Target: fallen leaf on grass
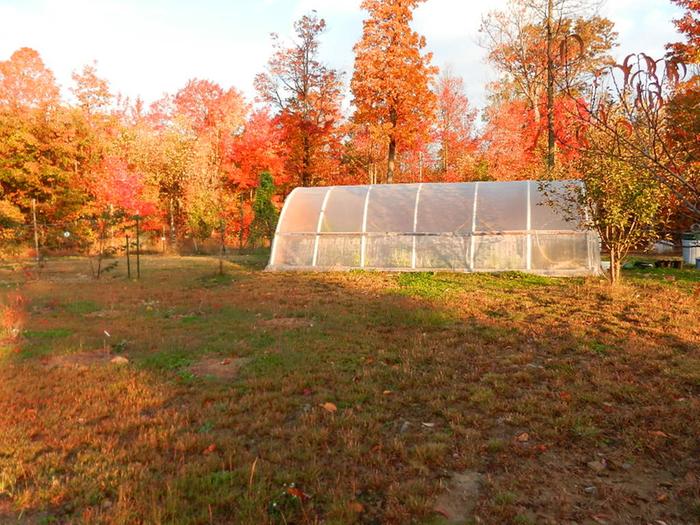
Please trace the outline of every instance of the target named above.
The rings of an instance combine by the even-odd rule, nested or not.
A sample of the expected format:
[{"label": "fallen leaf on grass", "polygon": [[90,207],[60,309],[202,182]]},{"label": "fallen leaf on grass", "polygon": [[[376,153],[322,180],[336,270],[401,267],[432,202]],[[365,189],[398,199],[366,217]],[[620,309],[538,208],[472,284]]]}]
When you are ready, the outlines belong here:
[{"label": "fallen leaf on grass", "polygon": [[310,497],[310,496],[302,491],[302,490],[296,487],[291,486],[287,489],[287,493],[303,502],[311,498]]},{"label": "fallen leaf on grass", "polygon": [[320,405],[322,408],[328,412],[333,413],[337,412],[337,406],[331,402],[327,402]]},{"label": "fallen leaf on grass", "polygon": [[364,506],[362,503],[355,501],[349,503],[349,509],[353,512],[360,514],[358,513],[363,513],[365,510]]},{"label": "fallen leaf on grass", "polygon": [[657,496],[656,501],[659,503],[664,503],[669,500],[669,495],[666,493],[661,493]]},{"label": "fallen leaf on grass", "polygon": [[572,395],[568,392],[564,391],[560,392],[559,393],[559,398],[565,401],[569,401],[572,399]]},{"label": "fallen leaf on grass", "polygon": [[382,394],[386,396],[392,394],[392,391],[390,390],[384,390]]},{"label": "fallen leaf on grass", "polygon": [[216,451],[217,449],[216,444],[213,443],[207,447],[203,452],[203,454],[208,455]]},{"label": "fallen leaf on grass", "polygon": [[516,437],[516,440],[519,442],[528,442],[530,438],[529,434],[527,432],[523,432]]},{"label": "fallen leaf on grass", "polygon": [[658,437],[670,438],[670,436],[664,432],[659,430],[654,430],[656,431],[649,431],[648,433],[653,436]]}]

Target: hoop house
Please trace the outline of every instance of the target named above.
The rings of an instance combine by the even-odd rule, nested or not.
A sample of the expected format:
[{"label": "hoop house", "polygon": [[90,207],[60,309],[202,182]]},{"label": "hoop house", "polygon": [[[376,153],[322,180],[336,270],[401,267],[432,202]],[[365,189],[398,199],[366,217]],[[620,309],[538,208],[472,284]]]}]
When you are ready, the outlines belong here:
[{"label": "hoop house", "polygon": [[515,270],[554,275],[577,275],[597,273],[600,267],[600,243],[596,233],[579,229],[577,220],[565,220],[559,206],[552,206],[550,202],[577,181],[547,182],[546,197],[537,181],[438,184],[434,183],[296,188],[287,198],[281,213],[274,240],[268,270],[334,270],[367,269],[406,271],[480,271],[487,272]]}]

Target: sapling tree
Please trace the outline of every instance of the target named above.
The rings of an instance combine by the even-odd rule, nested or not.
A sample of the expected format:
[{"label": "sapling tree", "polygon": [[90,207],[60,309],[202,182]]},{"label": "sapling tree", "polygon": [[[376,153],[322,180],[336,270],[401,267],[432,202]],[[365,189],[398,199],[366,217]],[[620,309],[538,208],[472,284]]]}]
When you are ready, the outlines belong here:
[{"label": "sapling tree", "polygon": [[260,175],[260,182],[256,192],[253,204],[254,219],[250,227],[250,239],[254,245],[258,241],[264,239],[273,239],[279,213],[272,200],[276,190],[271,173],[265,172]]},{"label": "sapling tree", "polygon": [[[610,253],[609,281],[614,285],[620,282],[622,265],[632,249],[644,248],[659,237],[669,217],[668,201],[669,190],[656,179],[639,170],[634,163],[627,160],[629,154],[626,143],[591,127],[586,134],[586,142],[595,145],[582,151],[575,165],[582,183],[569,185],[562,195],[550,196],[550,204],[562,208],[562,213],[570,220],[577,216],[582,228],[595,230],[599,234],[603,248]],[[545,194],[548,185],[543,182]]]}]

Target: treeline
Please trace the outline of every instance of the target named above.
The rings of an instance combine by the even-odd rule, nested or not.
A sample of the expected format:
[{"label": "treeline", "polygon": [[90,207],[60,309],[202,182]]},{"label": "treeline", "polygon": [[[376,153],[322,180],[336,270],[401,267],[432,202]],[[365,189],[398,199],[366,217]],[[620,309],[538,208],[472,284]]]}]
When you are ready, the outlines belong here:
[{"label": "treeline", "polygon": [[[611,57],[618,36],[611,21],[599,16],[585,0],[513,0],[505,10],[491,13],[482,22],[481,39],[489,61],[501,74],[489,87],[489,100],[480,127],[475,125],[477,113],[466,97],[464,80],[446,68],[439,72],[422,36],[411,29],[412,12],[423,0],[362,0],[367,14],[360,41],[355,45],[355,68],[349,76],[323,61],[319,40],[327,25],[314,12],[294,23],[295,37],[290,44],[275,36],[273,54],[256,79],[257,101],[246,100],[239,90],[197,78],[147,107],[140,101],[117,97],[91,64],[73,75],[70,101],[62,100],[53,75],[36,51],[24,47],[0,64],[0,239],[6,247],[29,239],[35,213],[43,246],[89,248],[139,216],[146,231],[159,232],[174,250],[186,238],[197,244],[211,238],[243,246],[269,237],[281,201],[292,188],[301,185],[566,178],[609,177],[613,160],[621,180],[604,180],[602,197],[619,184],[618,206],[643,206],[650,201],[663,201],[642,228],[645,234],[698,220],[698,145],[700,138],[698,79],[698,7],[690,0],[672,0],[686,9],[686,16],[677,23],[687,42],[669,45],[667,56],[661,62],[641,54],[616,65]],[[652,188],[636,202],[624,187],[641,176],[642,186]],[[343,112],[344,87],[348,82],[352,95],[350,110]]]}]

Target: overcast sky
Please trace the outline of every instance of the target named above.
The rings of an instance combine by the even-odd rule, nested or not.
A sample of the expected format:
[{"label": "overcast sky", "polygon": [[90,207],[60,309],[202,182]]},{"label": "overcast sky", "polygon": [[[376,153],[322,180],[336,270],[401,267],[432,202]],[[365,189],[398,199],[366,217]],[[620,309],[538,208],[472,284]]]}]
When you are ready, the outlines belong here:
[{"label": "overcast sky", "polygon": [[[193,77],[210,79],[226,87],[234,86],[254,98],[253,78],[263,67],[271,52],[270,33],[290,36],[294,20],[314,9],[327,20],[328,28],[323,38],[321,53],[324,61],[350,75],[353,62],[352,47],[361,34],[363,13],[357,0],[0,0],[0,18],[3,28],[0,34],[0,59],[7,59],[15,49],[26,46],[38,50],[66,93],[72,71],[96,59],[99,74],[109,80],[112,90],[133,98],[139,95],[148,103],[168,92],[175,92]],[[496,77],[484,61],[485,51],[478,45],[480,20],[486,12],[504,5],[506,0],[427,0],[415,13],[414,28],[426,37],[437,66],[451,65],[455,73],[464,77],[468,95],[476,106],[484,106],[486,83]],[[607,0],[601,12],[616,24],[621,46],[615,53],[620,57],[639,50],[661,57],[665,43],[679,39],[671,21],[680,14],[669,0]]]}]

